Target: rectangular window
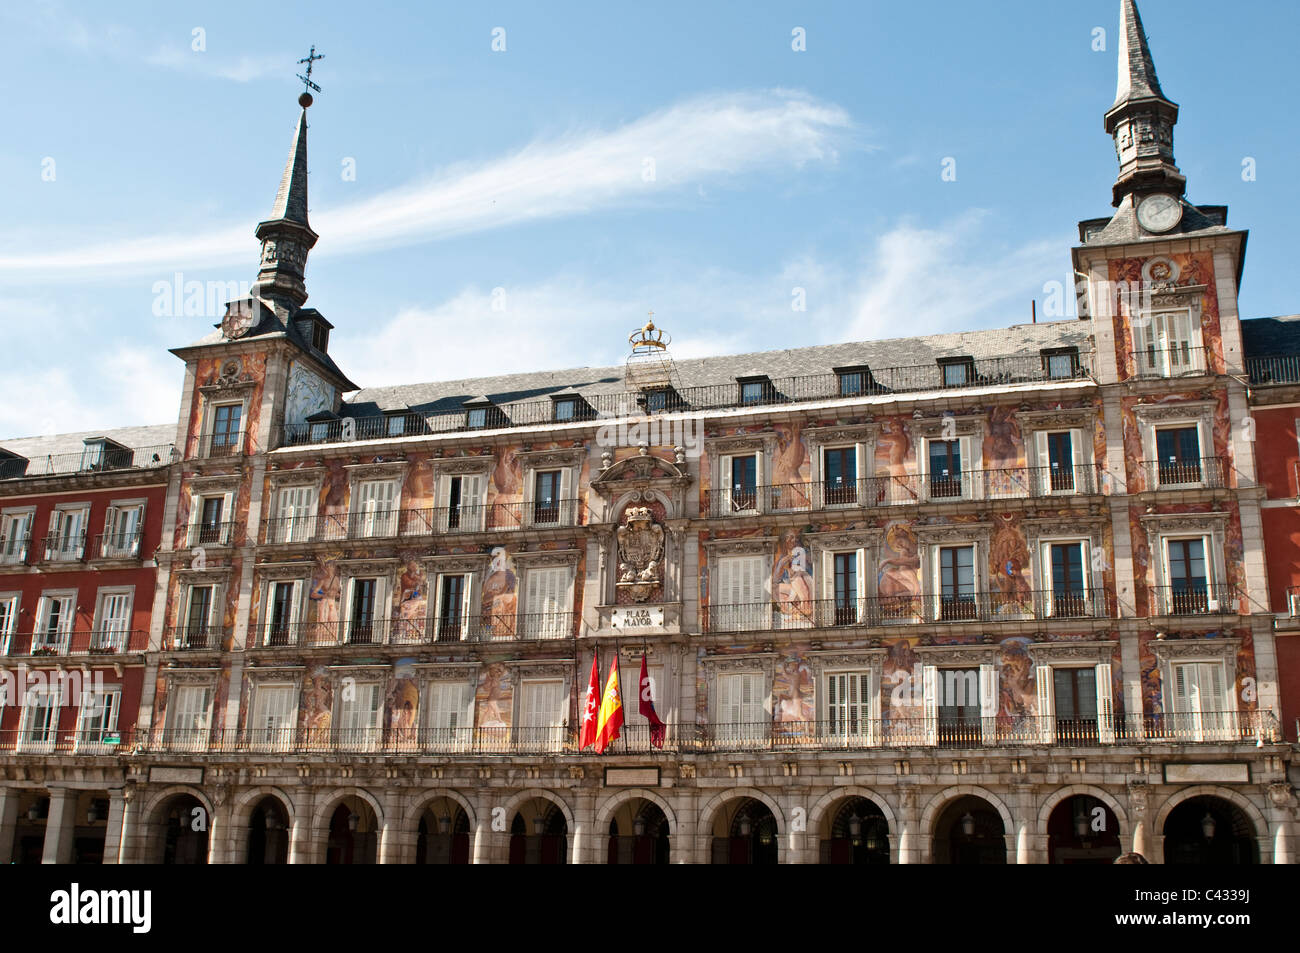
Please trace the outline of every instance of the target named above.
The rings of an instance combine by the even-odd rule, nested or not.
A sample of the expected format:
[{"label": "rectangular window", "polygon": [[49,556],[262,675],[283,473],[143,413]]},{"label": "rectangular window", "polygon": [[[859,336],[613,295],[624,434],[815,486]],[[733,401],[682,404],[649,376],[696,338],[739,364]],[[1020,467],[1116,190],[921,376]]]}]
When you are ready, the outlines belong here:
[{"label": "rectangular window", "polygon": [[253,708],[248,725],[249,740],[254,744],[273,750],[288,750],[292,745],[298,705],[298,687],[292,684],[258,684],[254,690]]},{"label": "rectangular window", "polygon": [[437,527],[440,532],[451,532],[460,531],[475,532],[484,530],[487,509],[483,501],[484,474],[469,474],[465,475],[446,475],[440,478],[438,505],[436,516]]},{"label": "rectangular window", "polygon": [[1209,611],[1209,591],[1204,540],[1200,538],[1166,540],[1169,572],[1169,612],[1174,615],[1197,614]]},{"label": "rectangular window", "polygon": [[940,618],[945,620],[975,619],[977,615],[974,576],[975,546],[959,546],[955,547],[942,547],[938,550],[940,594]]},{"label": "rectangular window", "polygon": [[965,386],[974,382],[974,361],[968,358],[940,361],[943,387],[958,387]]},{"label": "rectangular window", "polygon": [[75,593],[65,595],[43,595],[38,604],[37,615],[32,644],[33,650],[49,650],[61,654],[66,652],[74,624],[75,614]]},{"label": "rectangular window", "polygon": [[1230,706],[1223,663],[1219,662],[1191,662],[1173,665],[1175,725],[1172,730],[1176,737],[1196,741],[1233,740],[1236,733],[1236,712]]},{"label": "rectangular window", "polygon": [[141,504],[111,505],[106,512],[104,544],[101,553],[106,557],[133,558],[139,556],[144,506]]},{"label": "rectangular window", "polygon": [[728,674],[717,675],[718,710],[714,733],[719,739],[731,742],[761,742],[766,740],[771,720],[764,703],[768,700],[764,686],[765,676],[759,673]]},{"label": "rectangular window", "polygon": [[54,748],[58,731],[59,691],[47,688],[45,689],[31,689],[25,697],[20,732],[22,749],[30,750],[39,750],[48,751]]},{"label": "rectangular window", "polygon": [[481,407],[469,409],[467,413],[467,427],[470,429],[482,429],[486,427],[487,423],[487,408]]},{"label": "rectangular window", "polygon": [[834,618],[837,625],[856,624],[858,620],[859,597],[858,588],[858,561],[856,552],[833,553]]},{"label": "rectangular window", "polygon": [[337,719],[338,727],[334,739],[341,748],[356,750],[373,750],[378,747],[382,724],[382,684],[378,682],[360,682],[353,685],[353,691],[349,693],[340,688],[335,691],[338,700]]},{"label": "rectangular window", "polygon": [[197,543],[202,544],[224,544],[226,540],[223,525],[224,496],[203,497],[200,502]]},{"label": "rectangular window", "polygon": [[302,542],[310,539],[313,534],[313,525],[316,512],[316,489],[312,486],[281,487],[278,494],[277,530],[273,535],[272,542],[281,543]]},{"label": "rectangular window", "polygon": [[554,419],[558,422],[570,421],[575,419],[577,415],[577,400],[574,397],[554,400]]},{"label": "rectangular window", "polygon": [[741,403],[746,405],[763,403],[771,384],[766,380],[751,380],[740,382]]},{"label": "rectangular window", "polygon": [[425,729],[427,733],[426,742],[437,750],[462,750],[469,746],[472,723],[472,694],[469,683],[447,680],[430,681],[427,692]]},{"label": "rectangular window", "polygon": [[750,631],[772,627],[771,603],[766,596],[765,581],[767,560],[763,555],[719,557],[716,562],[717,579],[711,595],[711,614],[720,631]]},{"label": "rectangular window", "polygon": [[19,593],[6,593],[0,596],[0,654],[10,654],[12,647],[12,636],[17,632]]},{"label": "rectangular window", "polygon": [[558,750],[563,740],[563,728],[566,717],[566,701],[563,695],[563,680],[524,680],[521,686],[520,726],[516,731],[516,743],[528,750]]},{"label": "rectangular window", "polygon": [[173,748],[190,751],[200,751],[206,748],[211,721],[211,705],[214,691],[211,686],[173,685],[173,694],[167,705],[169,740]]},{"label": "rectangular window", "polygon": [[1170,377],[1197,371],[1200,365],[1200,356],[1193,340],[1190,313],[1186,311],[1162,312],[1140,317],[1134,321],[1135,355],[1140,376]]},{"label": "rectangular window", "polygon": [[869,368],[863,367],[856,369],[843,369],[837,371],[840,396],[856,396],[871,392],[873,381]]},{"label": "rectangular window", "polygon": [[561,470],[537,472],[535,476],[535,491],[533,503],[533,522],[540,524],[554,524],[560,521]]},{"label": "rectangular window", "polygon": [[293,629],[297,614],[297,602],[301,585],[301,581],[277,581],[271,583],[269,589],[269,601],[266,631],[264,635],[264,644],[270,646],[283,646],[293,644],[297,641]]},{"label": "rectangular window", "polygon": [[572,636],[571,615],[571,601],[568,594],[570,569],[565,566],[530,569],[526,571],[525,611],[527,615],[521,622],[519,636],[526,639],[565,638]]},{"label": "rectangular window", "polygon": [[1051,492],[1072,492],[1075,488],[1073,436],[1071,431],[1046,433],[1049,471],[1049,484]]},{"label": "rectangular window", "polygon": [[929,492],[931,498],[960,498],[963,494],[961,443],[960,438],[951,440],[929,440],[928,456],[929,460]]},{"label": "rectangular window", "polygon": [[1198,428],[1194,425],[1156,429],[1157,472],[1159,485],[1173,485],[1196,484],[1202,482],[1202,463]]},{"label": "rectangular window", "polygon": [[58,508],[51,513],[50,530],[46,545],[45,556],[47,560],[60,561],[80,559],[84,551],[87,519],[89,515],[89,507]]},{"label": "rectangular window", "polygon": [[1097,690],[1096,670],[1092,667],[1082,668],[1057,668],[1052,670],[1055,724],[1057,735],[1062,741],[1079,740],[1096,740],[1098,731]]},{"label": "rectangular window", "polygon": [[117,721],[120,704],[120,690],[106,690],[101,693],[88,691],[83,694],[79,711],[76,739],[77,747],[82,748],[103,745],[106,737],[116,734]]},{"label": "rectangular window", "polygon": [[466,639],[470,634],[467,630],[469,577],[462,574],[446,574],[439,577],[438,585],[436,627],[435,638],[441,641],[457,641]]},{"label": "rectangular window", "polygon": [[748,511],[756,509],[757,483],[757,455],[730,457],[730,497],[731,509],[735,511]]},{"label": "rectangular window", "polygon": [[386,432],[388,436],[401,436],[405,433],[406,415],[389,415],[386,421]]},{"label": "rectangular window", "polygon": [[377,592],[380,580],[373,578],[354,578],[351,583],[351,594],[347,641],[352,644],[369,644],[375,641],[378,634],[376,623]]},{"label": "rectangular window", "polygon": [[963,747],[981,744],[982,728],[980,692],[981,671],[976,668],[938,669],[938,741],[940,745]]},{"label": "rectangular window", "polygon": [[128,591],[105,591],[100,594],[97,618],[91,635],[90,646],[92,650],[119,652],[126,650],[131,620],[132,592]]},{"label": "rectangular window", "polygon": [[826,504],[851,504],[857,502],[857,447],[841,447],[839,448],[826,448],[823,454]]},{"label": "rectangular window", "polygon": [[1079,542],[1049,544],[1051,582],[1051,616],[1055,618],[1068,617],[1079,617],[1087,615],[1087,596],[1084,583],[1084,544]]},{"label": "rectangular window", "polygon": [[1044,369],[1049,379],[1071,379],[1077,375],[1079,368],[1077,349],[1068,349],[1067,350],[1049,351],[1042,352]]},{"label": "rectangular window", "polygon": [[827,720],[827,729],[831,737],[849,740],[867,738],[871,732],[871,677],[870,672],[843,672],[827,674],[826,678]]},{"label": "rectangular window", "polygon": [[397,517],[395,502],[398,488],[396,481],[390,480],[362,481],[357,484],[357,502],[353,510],[351,534],[354,538],[390,537],[396,535]]},{"label": "rectangular window", "polygon": [[212,619],[215,590],[215,586],[192,586],[189,591],[189,599],[182,632],[180,636],[181,647],[192,648],[200,648],[207,647],[210,639],[214,639],[216,634],[213,630]]},{"label": "rectangular window", "polygon": [[222,404],[214,407],[212,417],[212,432],[210,440],[210,455],[215,456],[231,455],[240,453],[240,439],[242,423],[242,404]]},{"label": "rectangular window", "polygon": [[0,524],[0,564],[19,564],[26,561],[30,542],[31,529],[34,513],[30,512],[5,513]]}]

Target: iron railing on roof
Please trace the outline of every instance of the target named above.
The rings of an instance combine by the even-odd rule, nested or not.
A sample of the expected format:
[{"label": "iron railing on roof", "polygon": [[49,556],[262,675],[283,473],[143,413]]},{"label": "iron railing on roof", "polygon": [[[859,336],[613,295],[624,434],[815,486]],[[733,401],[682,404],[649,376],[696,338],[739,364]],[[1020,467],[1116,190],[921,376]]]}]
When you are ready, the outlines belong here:
[{"label": "iron railing on roof", "polygon": [[1252,385],[1276,385],[1300,383],[1300,354],[1257,356],[1247,357],[1245,362],[1247,375]]},{"label": "iron railing on roof", "polygon": [[168,466],[177,456],[173,443],[139,448],[107,448],[46,455],[29,459],[19,458],[0,460],[0,479],[9,479],[108,472]]},{"label": "iron railing on roof", "polygon": [[[773,379],[747,391],[737,382],[680,388],[661,404],[664,412],[681,413],[859,397],[1070,380],[1091,380],[1092,374],[1085,355],[1080,355],[1071,377],[1051,373],[1041,354],[977,358],[958,364],[932,364],[871,369],[847,394],[840,375],[834,373]],[[555,403],[549,396],[537,399],[501,403],[471,423],[469,409],[397,413],[284,425],[279,446],[335,443],[568,422],[556,420]],[[582,394],[591,411],[587,418],[644,415],[649,405],[645,393]]]}]

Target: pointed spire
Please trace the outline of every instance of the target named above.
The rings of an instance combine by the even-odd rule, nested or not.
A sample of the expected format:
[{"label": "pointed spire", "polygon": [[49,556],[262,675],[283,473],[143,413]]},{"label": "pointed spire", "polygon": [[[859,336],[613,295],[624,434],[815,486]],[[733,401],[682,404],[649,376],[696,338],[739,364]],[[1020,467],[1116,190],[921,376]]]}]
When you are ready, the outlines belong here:
[{"label": "pointed spire", "polygon": [[1134,0],[1121,0],[1121,17],[1117,91],[1115,106],[1130,100],[1153,98],[1165,99],[1156,75],[1156,71],[1138,9]]},{"label": "pointed spire", "polygon": [[280,304],[288,312],[302,307],[308,297],[304,281],[305,266],[308,253],[319,238],[308,223],[308,190],[306,109],[313,103],[310,93],[303,93],[298,100],[302,108],[270,218],[258,224],[254,234],[262,243],[261,262],[255,287],[258,295]]},{"label": "pointed spire", "polygon": [[1134,201],[1143,195],[1158,192],[1180,197],[1185,193],[1186,180],[1174,163],[1173,134],[1179,107],[1163,94],[1157,78],[1153,59],[1135,0],[1121,0],[1117,98],[1105,115],[1104,128],[1113,137],[1119,164],[1119,174],[1113,188],[1113,205],[1119,207],[1126,197],[1135,195]]}]

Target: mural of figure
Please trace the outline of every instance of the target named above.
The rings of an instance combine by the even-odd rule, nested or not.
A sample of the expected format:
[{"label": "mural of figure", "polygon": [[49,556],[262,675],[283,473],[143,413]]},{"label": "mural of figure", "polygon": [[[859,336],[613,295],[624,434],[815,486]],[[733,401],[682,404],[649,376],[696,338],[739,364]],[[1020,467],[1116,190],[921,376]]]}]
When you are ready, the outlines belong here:
[{"label": "mural of figure", "polygon": [[413,746],[416,740],[418,697],[418,690],[413,679],[409,677],[400,677],[393,680],[387,701],[390,714],[391,736],[395,746]]},{"label": "mural of figure", "polygon": [[400,600],[399,609],[398,636],[404,638],[419,638],[423,632],[426,618],[427,596],[425,574],[421,563],[409,554],[399,581]]},{"label": "mural of figure", "polygon": [[888,692],[888,702],[884,705],[883,714],[887,717],[891,708],[907,711],[910,716],[912,710],[923,703],[920,669],[920,658],[913,648],[912,642],[907,639],[900,639],[888,645],[882,671],[883,682]]},{"label": "mural of figure", "polygon": [[1024,573],[1030,561],[1027,542],[1014,514],[1000,513],[995,516],[996,526],[990,545],[989,557],[991,578],[999,593],[1001,604],[994,607],[996,613],[1014,615],[1032,612],[1031,586]]},{"label": "mural of figure", "polygon": [[786,658],[774,679],[773,690],[775,709],[775,720],[781,722],[813,722],[816,716],[813,700],[814,684],[812,674],[805,660],[797,655]]},{"label": "mural of figure", "polygon": [[492,549],[488,574],[484,581],[481,600],[482,611],[487,618],[487,624],[491,626],[494,636],[498,634],[499,627],[513,627],[517,603],[517,578],[511,558],[503,546]]},{"label": "mural of figure", "polygon": [[807,550],[802,544],[799,531],[789,530],[784,536],[781,551],[773,568],[771,589],[778,606],[787,624],[797,625],[812,619],[813,607],[813,578],[809,570],[809,562]]},{"label": "mural of figure", "polygon": [[776,436],[776,450],[773,456],[771,485],[782,486],[807,482],[807,454],[800,427],[790,425],[775,425],[774,429]]},{"label": "mural of figure", "polygon": [[511,694],[509,690],[509,669],[504,663],[494,663],[485,668],[477,693],[479,710],[478,726],[482,728],[495,729],[508,728],[510,723]]},{"label": "mural of figure", "polygon": [[1034,711],[1037,703],[1037,689],[1033,663],[1026,650],[1032,639],[1028,637],[1014,637],[1002,641],[1002,669],[999,679],[999,715],[1017,720],[1027,717]]},{"label": "mural of figure", "polygon": [[920,593],[920,563],[919,548],[914,531],[909,524],[902,522],[893,522],[886,529],[885,540],[878,566],[877,590],[881,599],[881,610],[887,617],[910,618],[919,610],[918,600]]},{"label": "mural of figure", "polygon": [[894,477],[885,484],[878,486],[877,502],[904,502],[917,499],[917,487],[907,476],[907,463],[911,450],[911,440],[902,418],[882,418],[876,440],[875,473],[880,476]]},{"label": "mural of figure", "polygon": [[520,465],[514,449],[508,447],[502,453],[492,473],[492,482],[498,501],[503,502],[515,500],[522,498],[522,477]]},{"label": "mural of figure", "polygon": [[308,744],[324,746],[329,743],[332,720],[332,688],[328,674],[322,666],[312,671],[308,681],[309,687],[305,693],[304,714],[304,727]]},{"label": "mural of figure", "polygon": [[316,621],[327,624],[337,622],[341,617],[341,599],[342,585],[336,561],[344,555],[340,552],[319,555],[314,568],[311,584],[310,598],[316,607]]}]

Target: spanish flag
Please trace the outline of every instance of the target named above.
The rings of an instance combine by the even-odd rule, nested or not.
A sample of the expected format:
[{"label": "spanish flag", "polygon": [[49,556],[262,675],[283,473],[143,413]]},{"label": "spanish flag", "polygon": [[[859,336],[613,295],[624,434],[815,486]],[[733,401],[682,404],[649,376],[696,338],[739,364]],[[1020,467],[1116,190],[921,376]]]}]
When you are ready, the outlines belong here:
[{"label": "spanish flag", "polygon": [[619,687],[618,666],[618,658],[616,654],[609,673],[599,711],[595,747],[596,754],[602,753],[612,742],[618,738],[623,721],[622,705]]}]

